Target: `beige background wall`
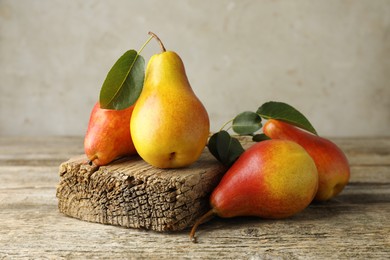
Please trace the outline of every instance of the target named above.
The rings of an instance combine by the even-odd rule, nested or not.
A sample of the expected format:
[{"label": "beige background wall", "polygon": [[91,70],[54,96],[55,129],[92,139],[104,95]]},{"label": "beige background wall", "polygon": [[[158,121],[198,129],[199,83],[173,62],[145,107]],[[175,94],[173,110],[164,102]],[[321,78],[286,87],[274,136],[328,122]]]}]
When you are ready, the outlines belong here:
[{"label": "beige background wall", "polygon": [[[73,0],[69,1],[49,0],[0,0],[0,135],[83,135],[86,129],[90,111],[98,96],[100,88],[108,71],[116,60],[128,49],[138,49],[148,37],[147,33],[150,29],[160,36],[168,49],[177,51],[184,61],[191,84],[209,112],[213,130],[217,130],[223,123],[241,111],[254,110],[265,101],[274,100],[287,102],[302,111],[312,122],[320,134],[329,136],[390,135],[390,0],[329,0],[313,1],[309,0],[289,1],[276,0],[250,1],[246,0],[226,1],[219,0],[207,1],[125,1]],[[156,42],[151,42],[142,54],[146,59],[159,50]]]}]

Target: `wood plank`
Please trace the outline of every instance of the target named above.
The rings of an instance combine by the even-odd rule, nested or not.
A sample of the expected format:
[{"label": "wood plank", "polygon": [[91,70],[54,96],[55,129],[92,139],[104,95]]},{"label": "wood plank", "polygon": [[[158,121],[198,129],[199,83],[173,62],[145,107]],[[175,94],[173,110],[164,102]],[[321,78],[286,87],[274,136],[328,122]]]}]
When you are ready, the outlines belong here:
[{"label": "wood plank", "polygon": [[[31,161],[40,161],[38,160],[48,161],[52,160],[58,165],[62,162],[72,157],[83,153],[83,137],[74,137],[72,136],[64,137],[9,137],[0,136],[0,165],[4,164],[17,165],[25,164]],[[329,139],[336,143],[346,154],[350,161],[351,165],[390,165],[390,137],[380,137],[342,138],[329,137]]]},{"label": "wood plank", "polygon": [[[72,157],[83,153],[83,137],[75,137],[71,136],[67,137],[8,137],[0,136],[0,165],[31,165],[41,166],[49,164],[52,165],[58,165]],[[329,139],[336,143],[346,154],[349,160],[351,165],[390,165],[390,137],[339,138],[329,137]]]},{"label": "wood plank", "polygon": [[31,166],[58,166],[63,162],[76,155],[84,153],[83,146],[83,138],[81,137],[35,137],[4,137],[0,137],[0,165],[10,165],[14,166],[18,165]]},{"label": "wood plank", "polygon": [[381,165],[379,166],[374,165],[362,166],[356,166],[352,165],[351,168],[351,175],[349,183],[354,183],[358,182],[363,183],[390,183],[390,167]]},{"label": "wood plank", "polygon": [[110,258],[185,259],[322,259],[388,259],[390,252],[390,194],[389,177],[390,167],[388,159],[390,138],[336,138],[335,142],[339,144],[350,159],[352,171],[351,182],[339,196],[327,202],[312,204],[301,213],[284,220],[267,220],[252,218],[215,219],[200,226],[197,234],[199,243],[195,244],[188,241],[188,230],[163,233],[139,229],[125,228],[86,222],[66,217],[58,211],[58,201],[56,197],[56,186],[59,180],[58,169],[60,163],[77,154],[82,154],[82,138],[63,137],[59,138],[12,138],[0,137],[0,259],[74,258],[79,259],[97,258],[102,259]]},{"label": "wood plank", "polygon": [[375,137],[365,138],[329,138],[334,142],[344,151],[348,158],[351,165],[390,165],[390,137]]},{"label": "wood plank", "polygon": [[0,189],[14,189],[30,187],[56,187],[59,181],[59,177],[58,172],[59,166],[3,166],[0,165],[0,170],[1,182]]},{"label": "wood plank", "polygon": [[[236,258],[279,258],[298,259],[302,258],[363,259],[371,258],[384,259],[388,257],[390,248],[389,233],[390,229],[389,214],[389,205],[390,187],[385,185],[378,189],[378,186],[356,185],[349,188],[336,200],[311,206],[301,213],[291,218],[283,220],[265,220],[257,218],[243,218],[223,219],[217,218],[201,226],[198,232],[199,243],[193,245],[188,238],[188,230],[168,233],[158,233],[144,230],[119,228],[111,226],[90,223],[66,217],[58,213],[54,197],[55,189],[40,188],[36,189],[16,189],[7,195],[21,200],[0,206],[0,257],[13,258],[62,258],[160,258],[164,259],[171,258],[227,259]],[[46,194],[52,194],[51,199]],[[357,195],[364,199],[356,198]]]}]

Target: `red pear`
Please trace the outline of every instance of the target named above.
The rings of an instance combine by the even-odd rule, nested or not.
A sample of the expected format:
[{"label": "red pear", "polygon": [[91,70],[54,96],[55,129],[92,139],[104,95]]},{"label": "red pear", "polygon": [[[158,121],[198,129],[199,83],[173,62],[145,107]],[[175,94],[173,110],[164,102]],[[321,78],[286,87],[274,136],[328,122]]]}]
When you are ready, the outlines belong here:
[{"label": "red pear", "polygon": [[86,135],[84,141],[84,146],[85,152],[89,160],[97,166],[106,165],[113,161],[115,159],[127,155],[137,154],[131,137],[129,125],[134,106],[121,110],[112,110],[99,108],[101,107],[98,101],[92,110]]},{"label": "red pear", "polygon": [[319,176],[319,185],[315,200],[322,201],[328,200],[340,193],[347,184],[350,177],[350,169],[348,161],[345,155],[339,147],[328,139],[315,135],[300,129],[288,123],[273,119],[266,121],[262,131],[269,137],[273,139],[280,139],[293,141],[304,147],[313,159],[316,164]]},{"label": "red pear", "polygon": [[190,238],[194,238],[196,228],[200,224],[212,216],[217,215],[221,217],[228,218],[238,216],[256,216],[266,218],[276,219],[289,217],[305,209],[312,201],[316,193],[318,184],[318,175],[316,167],[313,160],[307,152],[299,145],[291,141],[279,140],[267,140],[253,145],[244,152],[225,174],[220,182],[211,195],[210,200],[211,210],[198,220],[191,231]]}]

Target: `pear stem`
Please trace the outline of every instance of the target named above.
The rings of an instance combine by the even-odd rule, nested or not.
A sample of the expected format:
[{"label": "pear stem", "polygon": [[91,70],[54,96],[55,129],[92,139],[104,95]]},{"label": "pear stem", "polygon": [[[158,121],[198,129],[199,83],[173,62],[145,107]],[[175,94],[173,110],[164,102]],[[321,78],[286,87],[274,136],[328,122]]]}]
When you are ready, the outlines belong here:
[{"label": "pear stem", "polygon": [[91,167],[92,165],[94,160],[98,158],[99,157],[95,154],[90,158],[89,159],[87,162]]},{"label": "pear stem", "polygon": [[[223,125],[222,126],[219,131],[222,131],[229,123],[233,122],[234,118],[228,121]],[[232,127],[230,127],[226,130],[228,130]]]},{"label": "pear stem", "polygon": [[152,38],[154,37],[158,42],[161,48],[162,52],[166,52],[166,50],[162,42],[157,35],[152,32],[147,33],[152,36]]},{"label": "pear stem", "polygon": [[209,220],[216,215],[214,208],[213,208],[210,210],[202,216],[197,220],[192,228],[190,233],[189,236],[191,241],[195,243],[197,242],[195,235],[196,230],[199,225]]},{"label": "pear stem", "polygon": [[142,52],[145,47],[151,40],[154,36],[152,36],[154,35],[150,36],[146,42],[142,45],[138,52],[138,55]]}]

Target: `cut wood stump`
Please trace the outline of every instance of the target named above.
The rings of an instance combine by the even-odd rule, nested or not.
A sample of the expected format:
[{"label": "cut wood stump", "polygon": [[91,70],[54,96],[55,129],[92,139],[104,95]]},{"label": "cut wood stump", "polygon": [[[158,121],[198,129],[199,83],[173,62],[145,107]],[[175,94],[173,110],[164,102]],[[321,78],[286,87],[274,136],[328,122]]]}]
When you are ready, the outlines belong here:
[{"label": "cut wood stump", "polygon": [[159,231],[171,231],[182,230],[190,226],[209,209],[209,195],[219,182],[226,169],[205,149],[199,160],[189,167],[180,169],[159,169],[149,165],[138,156],[133,156],[116,161],[106,166],[91,166],[86,163],[87,159],[85,156],[79,156],[62,163],[59,170],[60,178],[57,193],[59,211],[69,216],[86,221],[132,228],[141,228]]}]

